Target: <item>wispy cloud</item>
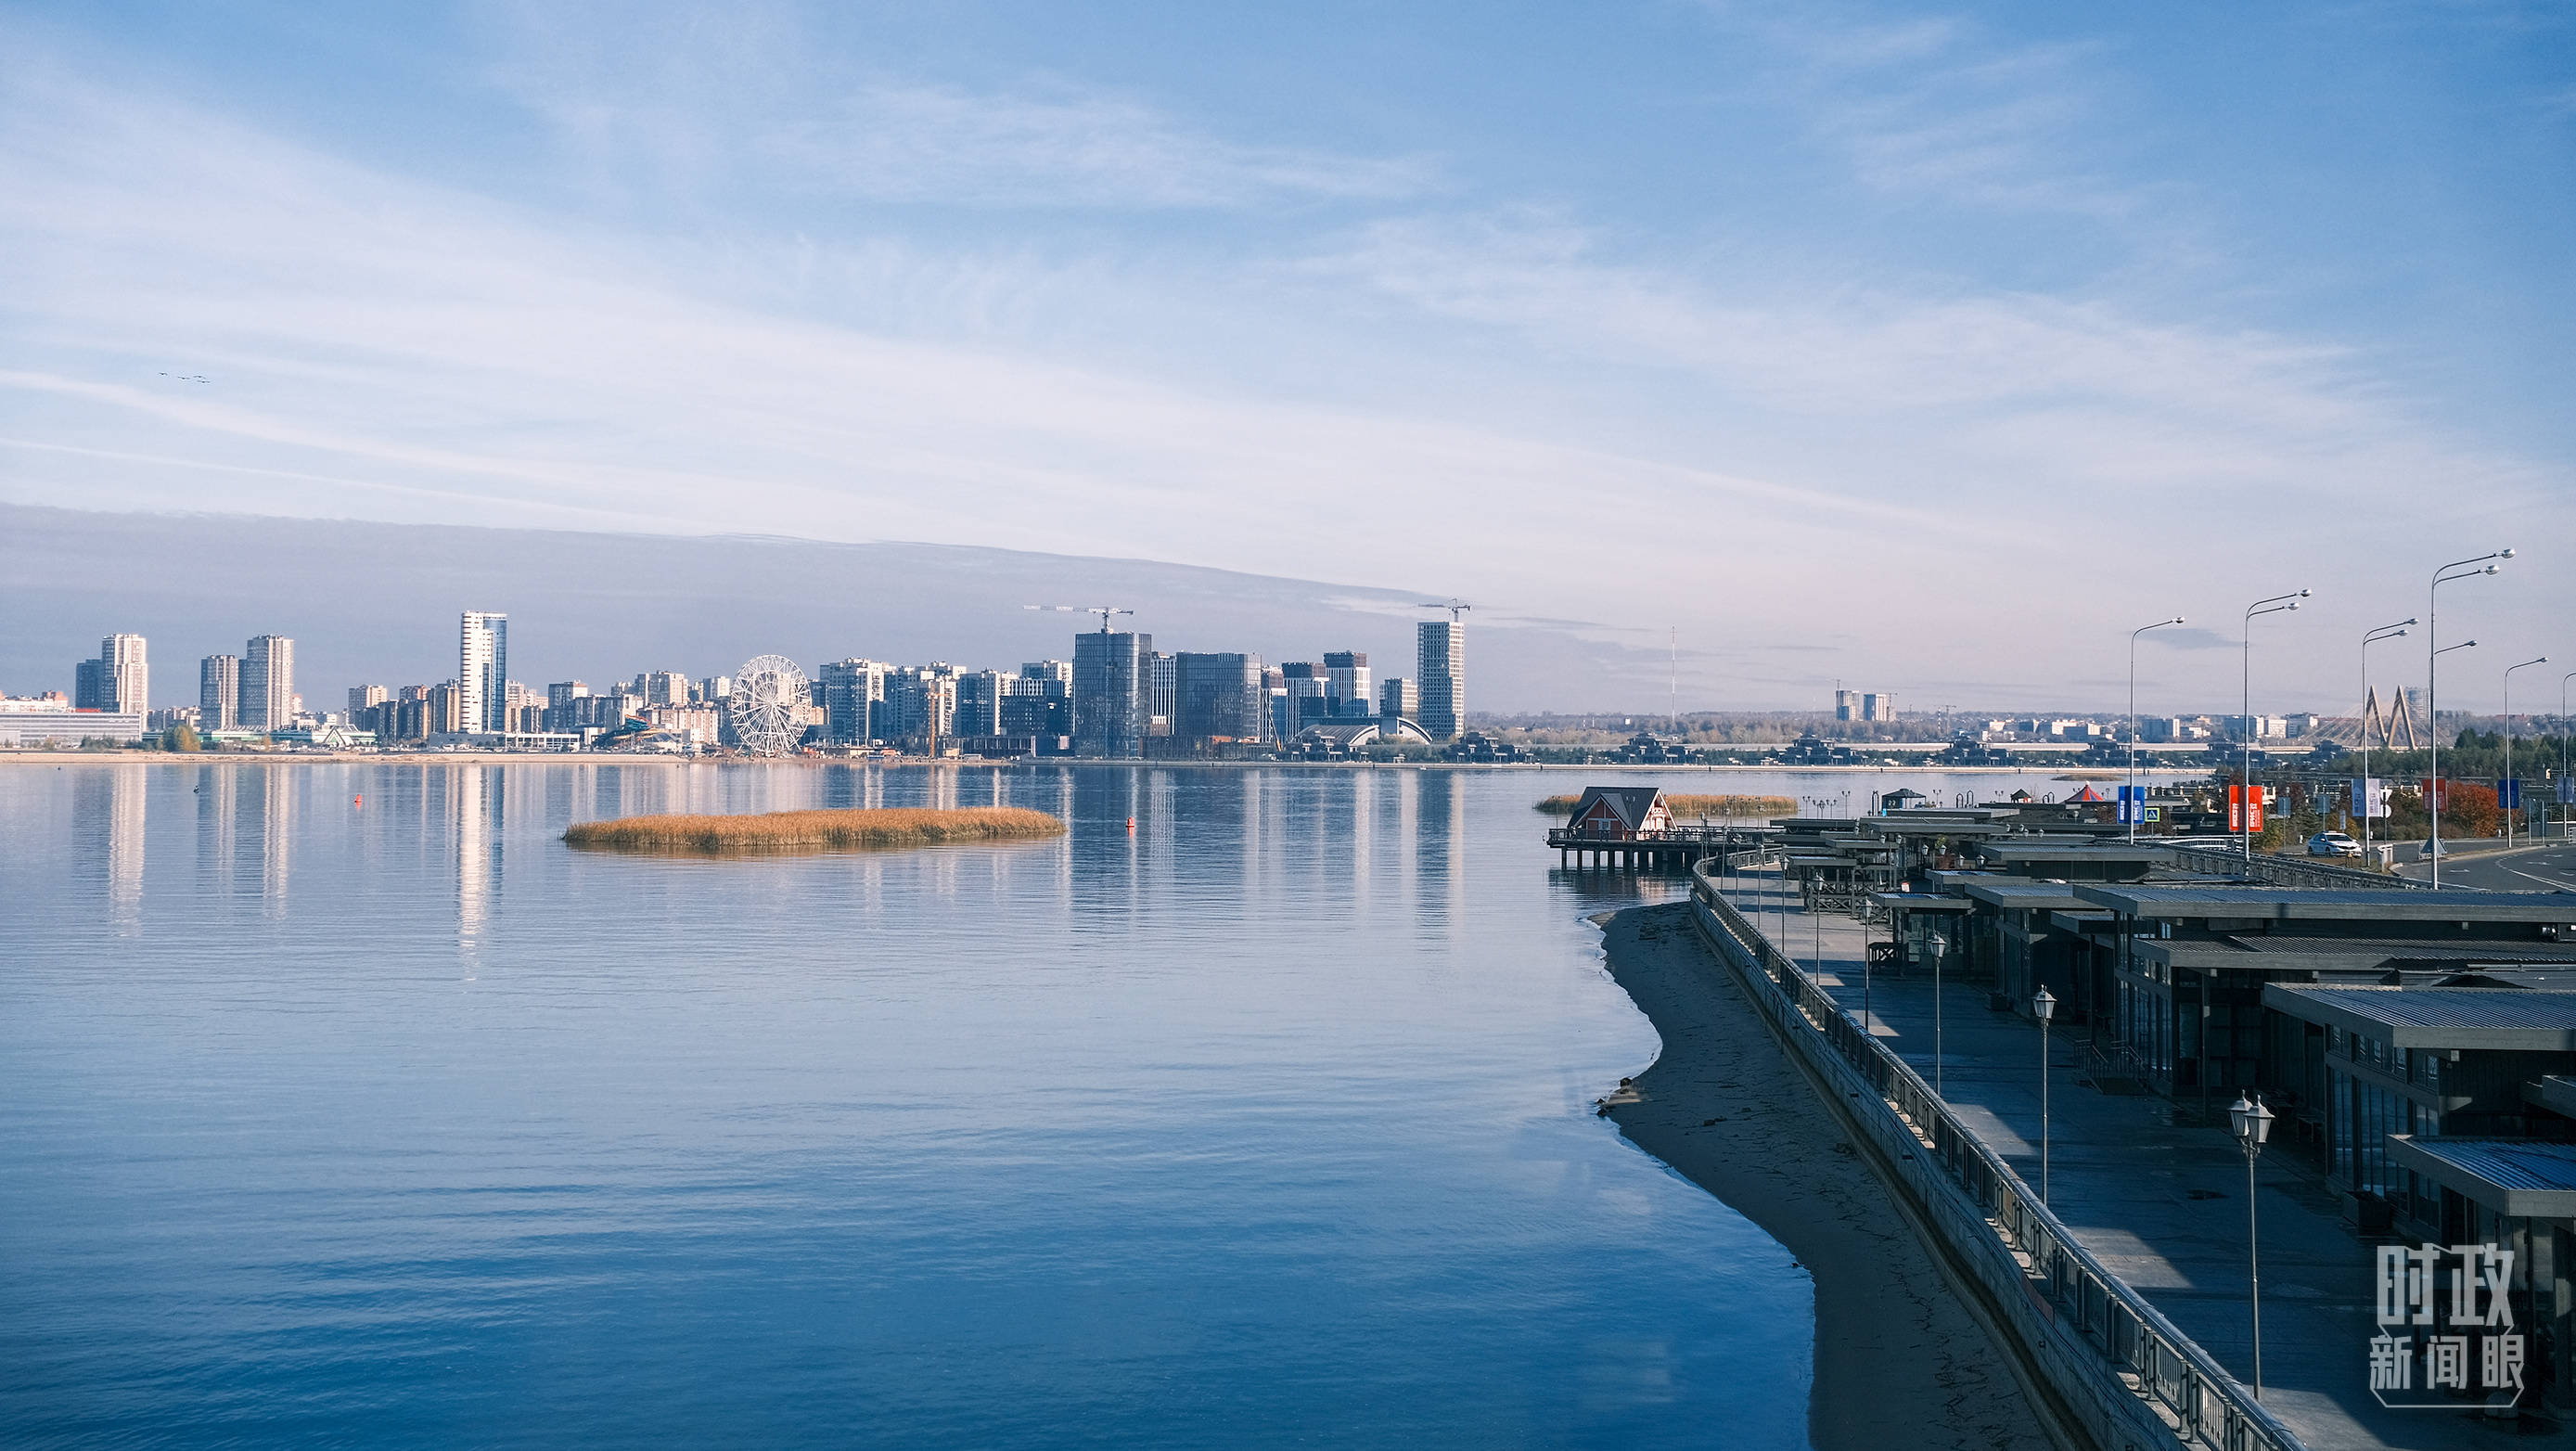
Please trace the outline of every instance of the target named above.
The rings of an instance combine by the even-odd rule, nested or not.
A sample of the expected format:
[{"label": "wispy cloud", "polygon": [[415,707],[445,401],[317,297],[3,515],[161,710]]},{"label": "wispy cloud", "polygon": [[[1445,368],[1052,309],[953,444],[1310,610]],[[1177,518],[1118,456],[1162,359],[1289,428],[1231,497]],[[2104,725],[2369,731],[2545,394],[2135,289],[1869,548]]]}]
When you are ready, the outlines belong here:
[{"label": "wispy cloud", "polygon": [[2132,218],[2148,199],[2145,189],[2092,160],[2080,143],[2115,81],[2092,44],[2004,42],[1959,16],[1879,19],[1843,7],[1717,4],[1709,8],[1719,24],[1764,46],[1775,61],[1758,83],[1769,97],[1804,119],[1815,137],[1841,154],[1861,183],[1886,193],[1981,207],[2074,213],[2099,219]]},{"label": "wispy cloud", "polygon": [[1210,209],[1419,196],[1436,176],[1429,161],[1233,140],[1139,99],[1047,75],[1028,76],[1013,88],[973,88],[875,72],[830,55],[791,11],[749,5],[720,12],[620,11],[613,24],[513,11],[508,56],[491,67],[492,77],[595,165],[629,183],[741,190],[747,178],[784,191],[871,201],[1004,208]]}]

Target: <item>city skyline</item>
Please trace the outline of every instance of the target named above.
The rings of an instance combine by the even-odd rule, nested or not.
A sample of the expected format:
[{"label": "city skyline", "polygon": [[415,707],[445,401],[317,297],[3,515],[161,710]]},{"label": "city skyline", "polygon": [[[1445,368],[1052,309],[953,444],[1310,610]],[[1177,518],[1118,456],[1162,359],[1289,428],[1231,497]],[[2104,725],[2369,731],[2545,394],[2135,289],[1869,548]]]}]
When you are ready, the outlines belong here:
[{"label": "city skyline", "polygon": [[[2552,381],[2570,374],[2568,17],[2527,8],[2169,17],[1864,6],[1796,16],[1725,7],[1290,25],[1141,12],[1098,28],[1006,10],[955,31],[753,6],[719,19],[649,6],[616,25],[478,11],[404,16],[384,46],[226,7],[94,11],[33,5],[2,22],[17,71],[0,119],[1,213],[31,312],[0,354],[0,496],[23,503],[916,541],[1145,559],[1477,599],[1482,625],[1561,620],[1640,648],[1677,629],[1682,676],[1716,704],[1787,705],[1801,655],[1927,704],[2037,681],[2103,683],[2119,632],[2164,613],[2222,622],[2246,598],[2309,584],[2317,598],[2268,677],[2301,707],[2344,693],[2338,639],[2404,614],[2422,564],[2517,543],[2532,568],[2472,610],[2525,628],[2576,614],[2558,542],[2576,456]],[[2009,556],[2030,570],[1929,586],[1883,565]],[[1533,130],[1511,97],[1542,84],[1584,124]],[[2230,643],[2217,623],[2150,642],[2150,655]],[[2235,80],[2248,54],[2284,58],[2259,88]]]}]

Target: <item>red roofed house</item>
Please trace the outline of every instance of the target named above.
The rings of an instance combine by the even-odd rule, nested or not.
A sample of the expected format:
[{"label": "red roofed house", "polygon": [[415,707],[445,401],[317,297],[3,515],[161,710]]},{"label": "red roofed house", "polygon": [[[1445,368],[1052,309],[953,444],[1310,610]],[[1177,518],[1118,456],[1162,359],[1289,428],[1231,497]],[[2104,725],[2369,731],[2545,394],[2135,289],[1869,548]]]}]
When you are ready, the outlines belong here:
[{"label": "red roofed house", "polygon": [[1660,789],[1651,787],[1593,787],[1587,787],[1577,804],[1567,830],[1572,834],[1596,839],[1623,840],[1663,834],[1674,825]]}]

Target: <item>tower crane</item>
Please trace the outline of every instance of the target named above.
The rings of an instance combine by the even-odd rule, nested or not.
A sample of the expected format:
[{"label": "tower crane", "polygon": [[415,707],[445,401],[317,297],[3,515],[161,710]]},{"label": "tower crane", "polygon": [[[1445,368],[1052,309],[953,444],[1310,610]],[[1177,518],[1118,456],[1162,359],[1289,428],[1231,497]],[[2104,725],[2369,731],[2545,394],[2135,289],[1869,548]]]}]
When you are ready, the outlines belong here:
[{"label": "tower crane", "polygon": [[1417,608],[1446,609],[1451,615],[1453,625],[1459,623],[1461,614],[1474,607],[1453,597],[1445,602],[1420,602]]},{"label": "tower crane", "polygon": [[1023,607],[1028,610],[1039,611],[1085,613],[1098,614],[1101,618],[1100,633],[1108,634],[1112,615],[1133,615],[1135,611],[1126,607],[1104,606],[1039,605],[1031,604]]}]

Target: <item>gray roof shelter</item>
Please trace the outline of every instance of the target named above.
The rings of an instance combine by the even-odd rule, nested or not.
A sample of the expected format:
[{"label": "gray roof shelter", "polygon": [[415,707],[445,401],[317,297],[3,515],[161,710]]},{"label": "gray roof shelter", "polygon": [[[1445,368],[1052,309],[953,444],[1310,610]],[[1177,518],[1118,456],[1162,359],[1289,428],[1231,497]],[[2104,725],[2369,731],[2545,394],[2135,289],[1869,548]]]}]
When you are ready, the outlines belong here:
[{"label": "gray roof shelter", "polygon": [[2507,1218],[2576,1219],[2576,1144],[2528,1140],[2429,1138],[2393,1134],[2386,1141],[2391,1162]]},{"label": "gray roof shelter", "polygon": [[2480,1049],[2529,1052],[2576,1052],[2576,992],[2507,988],[2474,988],[2274,985],[2264,986],[2263,1005],[2297,1019],[2378,1037],[2392,1047],[2415,1049]]},{"label": "gray roof shelter", "polygon": [[2291,889],[2256,887],[2087,885],[2077,889],[2089,902],[2128,917],[2171,920],[2192,919],[2296,921],[2382,921],[2537,924],[2576,927],[2576,893],[2537,893],[2387,889]]}]

